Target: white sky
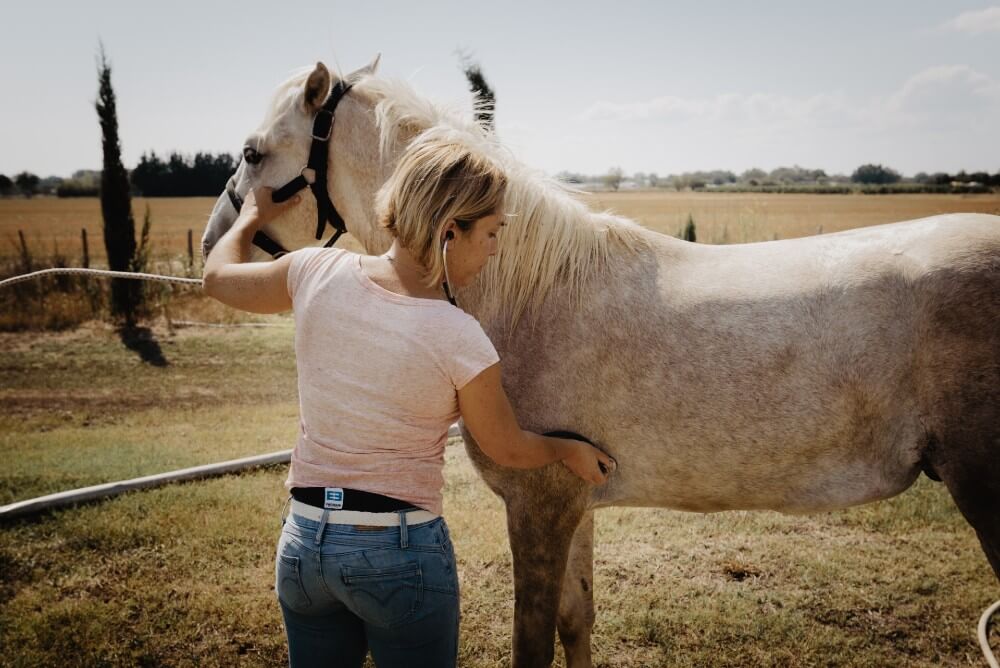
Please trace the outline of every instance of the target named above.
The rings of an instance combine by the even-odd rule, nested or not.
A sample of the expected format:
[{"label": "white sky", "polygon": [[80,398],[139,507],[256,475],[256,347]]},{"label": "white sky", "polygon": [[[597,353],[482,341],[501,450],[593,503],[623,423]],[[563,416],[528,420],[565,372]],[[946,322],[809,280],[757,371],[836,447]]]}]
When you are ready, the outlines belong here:
[{"label": "white sky", "polygon": [[101,167],[100,131],[93,105],[97,89],[95,55],[101,38],[112,62],[125,162],[131,168],[143,152],[239,151],[245,135],[259,123],[273,88],[294,70],[320,60],[350,72],[382,51],[380,74],[408,79],[421,93],[442,101],[469,100],[454,50],[470,49],[498,95],[498,131],[524,161],[543,170],[601,173],[613,166],[662,174],[710,168],[742,169],[796,164],[846,174],[864,162],[880,162],[912,175],[916,171],[1000,170],[1000,5],[962,0],[841,0],[836,2],[808,0],[611,2],[520,0],[415,2],[308,0],[222,2],[181,0],[168,2],[91,0],[5,4],[0,15],[0,77],[4,101],[0,115],[0,174],[29,170],[44,176]]}]

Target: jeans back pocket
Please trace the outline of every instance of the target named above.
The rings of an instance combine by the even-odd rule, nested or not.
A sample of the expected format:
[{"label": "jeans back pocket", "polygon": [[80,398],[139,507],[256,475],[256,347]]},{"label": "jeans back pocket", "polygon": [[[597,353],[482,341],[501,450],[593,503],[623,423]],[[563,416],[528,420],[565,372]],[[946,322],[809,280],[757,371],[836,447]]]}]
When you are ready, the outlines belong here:
[{"label": "jeans back pocket", "polygon": [[300,559],[298,556],[279,554],[276,565],[276,581],[275,590],[280,601],[293,611],[302,612],[311,606],[311,601],[304,588],[302,583]]},{"label": "jeans back pocket", "polygon": [[366,622],[382,628],[389,628],[403,623],[416,612],[420,605],[423,594],[422,574],[419,563],[410,561],[375,568],[342,565],[341,576],[350,600],[349,608]]}]

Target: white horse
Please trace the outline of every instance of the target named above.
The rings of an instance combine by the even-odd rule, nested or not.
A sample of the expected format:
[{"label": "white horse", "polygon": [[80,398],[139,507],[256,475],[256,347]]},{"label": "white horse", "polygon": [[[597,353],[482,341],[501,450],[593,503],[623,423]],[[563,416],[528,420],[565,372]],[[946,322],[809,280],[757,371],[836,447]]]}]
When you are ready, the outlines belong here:
[{"label": "white horse", "polygon": [[[974,214],[947,215],[802,239],[727,246],[697,245],[652,232],[622,218],[591,211],[565,189],[518,164],[479,127],[428,102],[404,85],[375,77],[376,61],[348,77],[355,85],[338,108],[329,164],[328,189],[351,232],[371,254],[385,251],[391,239],[374,224],[372,198],[404,146],[420,133],[448,137],[489,153],[505,165],[511,179],[505,209],[515,214],[501,236],[500,251],[474,286],[458,294],[460,305],[479,319],[503,359],[504,384],[523,427],[541,432],[559,429],[584,434],[614,456],[619,466],[605,487],[591,488],[558,465],[531,471],[502,469],[483,455],[467,431],[464,435],[469,455],[487,483],[506,503],[515,582],[514,663],[519,666],[550,664],[556,627],[571,666],[589,665],[593,615],[592,580],[593,509],[611,505],[659,506],[701,512],[735,509],[767,509],[797,513],[831,510],[891,497],[908,488],[922,471],[944,482],[975,531],[994,570],[1000,577],[1000,217]],[[280,186],[297,174],[307,158],[312,115],[332,85],[322,64],[282,84],[263,124],[246,142],[263,157],[257,166],[240,165],[236,186],[242,194],[252,185]],[[315,243],[315,209],[304,206],[267,230],[288,249]],[[202,243],[206,253],[237,216],[225,194],[216,205]]]}]

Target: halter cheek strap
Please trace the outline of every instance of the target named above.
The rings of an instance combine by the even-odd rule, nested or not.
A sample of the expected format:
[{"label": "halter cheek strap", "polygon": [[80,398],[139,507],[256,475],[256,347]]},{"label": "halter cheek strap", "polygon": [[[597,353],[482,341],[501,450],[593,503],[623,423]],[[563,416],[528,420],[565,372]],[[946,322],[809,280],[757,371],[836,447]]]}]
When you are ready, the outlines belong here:
[{"label": "halter cheek strap", "polygon": [[317,203],[317,225],[315,238],[320,240],[328,222],[334,229],[334,235],[323,245],[330,248],[346,230],[346,224],[334,205],[327,190],[329,155],[329,147],[335,119],[335,109],[352,86],[343,80],[338,80],[323,105],[317,112],[314,118],[312,133],[312,140],[308,161],[297,177],[274,192],[271,199],[276,202],[284,202],[307,186],[311,189]]},{"label": "halter cheek strap", "polygon": [[[346,224],[334,205],[327,189],[330,140],[332,136],[336,107],[353,85],[340,80],[333,86],[327,99],[313,118],[312,139],[308,161],[298,176],[276,190],[272,194],[272,200],[277,203],[286,201],[308,186],[317,201],[317,225],[315,237],[320,240],[328,222],[334,229],[334,233],[324,244],[325,249],[333,246],[342,234],[346,232]],[[289,251],[261,230],[254,235],[252,243],[277,259]],[[226,188],[230,201],[237,213],[241,212],[243,200],[236,191],[234,179],[230,178]]]}]

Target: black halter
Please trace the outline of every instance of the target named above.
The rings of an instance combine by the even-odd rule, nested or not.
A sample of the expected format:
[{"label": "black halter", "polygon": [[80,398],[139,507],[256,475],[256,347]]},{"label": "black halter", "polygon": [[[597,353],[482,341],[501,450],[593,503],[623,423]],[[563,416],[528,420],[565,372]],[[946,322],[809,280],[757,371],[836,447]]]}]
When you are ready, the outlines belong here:
[{"label": "black halter", "polygon": [[[324,247],[331,247],[346,230],[346,224],[334,205],[327,190],[327,182],[329,155],[329,145],[333,129],[336,107],[352,86],[340,79],[333,87],[327,99],[314,117],[312,132],[312,141],[307,164],[301,170],[299,176],[272,192],[273,202],[284,202],[308,186],[316,199],[318,220],[315,238],[320,240],[328,222],[334,229],[333,235],[324,243]],[[262,231],[257,231],[251,242],[276,259],[290,252]],[[242,209],[243,200],[235,190],[234,175],[227,184],[226,193],[238,214]]]}]

